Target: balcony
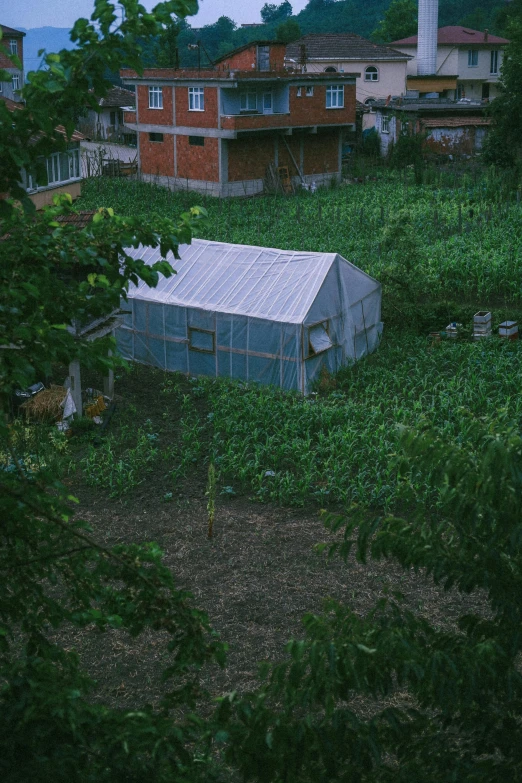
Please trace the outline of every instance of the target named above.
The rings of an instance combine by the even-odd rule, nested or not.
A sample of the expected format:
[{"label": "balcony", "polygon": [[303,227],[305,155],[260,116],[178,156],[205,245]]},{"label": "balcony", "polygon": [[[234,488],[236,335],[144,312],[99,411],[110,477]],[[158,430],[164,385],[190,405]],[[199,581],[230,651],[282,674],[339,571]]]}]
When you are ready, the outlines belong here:
[{"label": "balcony", "polygon": [[221,126],[223,130],[240,131],[252,131],[277,128],[285,128],[291,126],[290,116],[290,112],[266,114],[252,112],[236,115],[222,115],[221,120]]}]

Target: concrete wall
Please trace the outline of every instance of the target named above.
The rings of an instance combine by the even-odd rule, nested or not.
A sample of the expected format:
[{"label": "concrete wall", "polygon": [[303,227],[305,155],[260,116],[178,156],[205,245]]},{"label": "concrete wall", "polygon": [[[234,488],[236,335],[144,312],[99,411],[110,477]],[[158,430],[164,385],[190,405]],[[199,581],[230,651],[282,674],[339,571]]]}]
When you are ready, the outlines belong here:
[{"label": "concrete wall", "polygon": [[54,196],[59,194],[66,193],[70,194],[73,200],[77,199],[81,194],[81,182],[78,181],[67,184],[54,187],[34,193],[29,194],[29,197],[35,206],[37,210],[51,204]]},{"label": "concrete wall", "polygon": [[[363,103],[369,98],[386,98],[390,95],[396,96],[403,95],[406,89],[406,79],[407,65],[406,61],[395,62],[360,60],[362,61],[335,61],[330,63],[310,61],[307,65],[307,72],[312,73],[323,72],[326,67],[334,67],[339,71],[360,73],[362,75],[356,79],[356,98]],[[375,66],[378,70],[378,81],[369,82],[365,80],[366,67]]]}]

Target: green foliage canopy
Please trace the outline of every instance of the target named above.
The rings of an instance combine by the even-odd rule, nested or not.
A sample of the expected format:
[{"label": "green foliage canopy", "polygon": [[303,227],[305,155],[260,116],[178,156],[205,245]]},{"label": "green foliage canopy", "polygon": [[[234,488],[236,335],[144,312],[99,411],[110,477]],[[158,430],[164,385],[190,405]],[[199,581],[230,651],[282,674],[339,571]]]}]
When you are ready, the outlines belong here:
[{"label": "green foliage canopy", "polygon": [[[0,603],[0,776],[3,781],[168,780],[197,780],[203,775],[205,751],[200,745],[203,723],[188,716],[198,693],[197,669],[208,660],[223,660],[223,648],[212,633],[205,615],[193,607],[190,596],[177,588],[156,544],[102,547],[74,512],[75,501],[49,465],[20,457],[20,428],[8,425],[13,391],[49,375],[53,364],[78,358],[86,365],[106,369],[117,361],[106,356],[112,340],[77,340],[68,327],[74,322],[87,323],[116,309],[130,284],[143,280],[154,286],[160,274],[169,276],[174,271],[165,260],[149,268],[127,256],[124,248],[144,244],[177,254],[178,243],[190,241],[195,223],[205,215],[194,207],[177,219],[158,219],[147,225],[141,220],[117,216],[111,208],[99,208],[87,228],[80,230],[67,220],[74,211],[69,195],[56,198],[54,205],[37,213],[21,184],[22,169],[36,173],[39,182],[46,183],[45,155],[66,150],[77,109],[87,101],[92,104],[110,88],[103,75],[125,64],[141,70],[139,41],[163,35],[172,23],[172,15],[182,16],[197,9],[193,0],[171,0],[159,3],[151,14],[133,0],[97,0],[91,21],[78,19],[71,34],[78,48],[46,56],[47,69],[30,73],[22,94],[25,105],[11,113],[0,100],[0,191],[11,196],[0,203],[0,518],[0,571],[3,587]],[[158,710],[118,711],[89,700],[92,684],[80,668],[78,657],[50,636],[73,628],[98,629],[121,628],[136,636],[149,629],[165,634],[165,697]],[[174,721],[169,712],[183,704],[186,716]],[[66,136],[55,130],[59,123],[65,127]]]}]

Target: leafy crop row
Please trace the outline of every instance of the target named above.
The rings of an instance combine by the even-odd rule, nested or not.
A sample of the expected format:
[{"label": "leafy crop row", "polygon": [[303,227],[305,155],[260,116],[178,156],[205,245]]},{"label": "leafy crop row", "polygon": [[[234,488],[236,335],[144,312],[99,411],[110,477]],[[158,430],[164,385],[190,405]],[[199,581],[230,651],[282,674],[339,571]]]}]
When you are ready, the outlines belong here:
[{"label": "leafy crop row", "polygon": [[505,302],[519,302],[521,297],[519,281],[522,273],[521,204],[507,193],[502,200],[500,188],[486,177],[476,180],[464,178],[457,189],[429,186],[414,187],[389,177],[362,185],[353,184],[345,187],[292,197],[261,197],[252,199],[220,200],[186,192],[173,193],[166,189],[145,183],[106,179],[86,181],[81,208],[97,206],[103,201],[122,213],[149,216],[153,213],[174,216],[191,204],[202,203],[209,210],[209,221],[201,236],[220,241],[339,253],[386,284],[390,266],[400,271],[402,262],[400,243],[388,250],[383,242],[386,229],[399,213],[407,219],[416,242],[415,291],[418,297],[429,291],[430,297],[478,298],[484,303],[490,298]]}]

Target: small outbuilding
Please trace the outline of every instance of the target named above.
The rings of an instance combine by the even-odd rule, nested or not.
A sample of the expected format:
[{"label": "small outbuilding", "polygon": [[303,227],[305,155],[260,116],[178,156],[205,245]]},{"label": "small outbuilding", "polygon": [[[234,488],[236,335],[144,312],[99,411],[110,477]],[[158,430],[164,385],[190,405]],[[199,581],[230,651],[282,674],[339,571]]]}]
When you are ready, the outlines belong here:
[{"label": "small outbuilding", "polygon": [[[373,351],[378,345],[381,333],[381,284],[338,254],[292,251],[198,240],[180,247],[181,259],[167,258],[177,273],[169,278],[161,278],[155,289],[142,282],[130,288],[125,309],[129,311],[116,334],[119,350],[125,358],[166,370],[196,375],[218,376],[275,385],[307,394],[324,366],[331,373]],[[160,250],[141,246],[126,252],[150,265],[161,259]]]}]

